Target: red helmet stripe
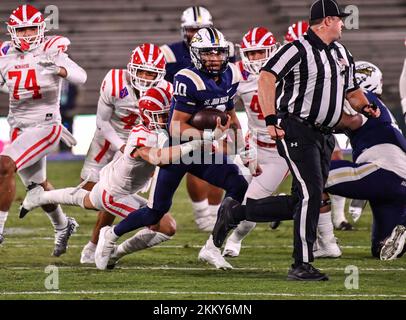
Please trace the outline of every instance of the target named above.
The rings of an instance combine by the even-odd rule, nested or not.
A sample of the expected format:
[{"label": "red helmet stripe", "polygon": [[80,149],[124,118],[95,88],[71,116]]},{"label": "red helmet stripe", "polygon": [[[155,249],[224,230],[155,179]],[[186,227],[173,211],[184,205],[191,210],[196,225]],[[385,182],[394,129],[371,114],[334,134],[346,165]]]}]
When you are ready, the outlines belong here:
[{"label": "red helmet stripe", "polygon": [[22,10],[23,22],[27,22],[28,18],[27,20],[27,5],[23,5],[22,8]]},{"label": "red helmet stripe", "polygon": [[[258,46],[262,46],[266,40],[270,39],[270,41],[273,36],[274,35],[270,32],[267,32],[261,39],[258,43]],[[272,40],[271,42],[273,42]]]},{"label": "red helmet stripe", "polygon": [[19,18],[12,14],[10,15],[10,19],[14,20],[16,23],[21,24],[22,24],[22,22]]},{"label": "red helmet stripe", "polygon": [[41,17],[41,12],[38,12],[30,18],[28,22],[30,23],[34,23],[36,19]]},{"label": "red helmet stripe", "polygon": [[253,29],[251,35],[251,45],[254,46],[256,45],[256,34],[258,29],[257,27]]}]

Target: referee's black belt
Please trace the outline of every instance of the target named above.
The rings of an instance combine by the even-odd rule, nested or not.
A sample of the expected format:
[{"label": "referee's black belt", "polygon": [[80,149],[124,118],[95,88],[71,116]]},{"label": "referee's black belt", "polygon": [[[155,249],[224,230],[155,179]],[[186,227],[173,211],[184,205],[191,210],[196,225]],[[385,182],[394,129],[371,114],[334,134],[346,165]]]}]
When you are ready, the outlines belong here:
[{"label": "referee's black belt", "polygon": [[287,118],[291,119],[304,125],[315,130],[319,131],[324,134],[330,134],[333,132],[333,128],[332,128],[311,122],[306,119],[301,118],[295,115],[289,113],[287,116]]}]

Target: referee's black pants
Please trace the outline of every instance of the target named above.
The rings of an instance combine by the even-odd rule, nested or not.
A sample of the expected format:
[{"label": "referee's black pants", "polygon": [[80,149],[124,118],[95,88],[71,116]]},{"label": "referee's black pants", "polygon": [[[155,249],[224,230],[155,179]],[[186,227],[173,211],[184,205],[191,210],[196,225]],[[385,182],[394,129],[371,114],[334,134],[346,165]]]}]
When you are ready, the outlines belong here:
[{"label": "referee's black pants", "polygon": [[249,221],[262,222],[289,220],[294,220],[294,248],[293,257],[296,263],[313,262],[313,246],[315,242],[323,189],[328,177],[331,157],[335,144],[335,140],[332,134],[325,134],[305,123],[300,122],[296,119],[290,117],[282,120],[281,125],[285,132],[285,138],[277,141],[278,152],[287,162],[293,177],[291,195],[285,196],[271,196],[261,199],[247,199],[244,218]]},{"label": "referee's black pants", "polygon": [[281,120],[281,126],[285,132],[285,138],[277,141],[278,152],[287,162],[293,177],[291,199],[289,201],[293,210],[294,228],[294,246],[293,257],[296,263],[306,263],[314,261],[313,252],[313,245],[316,239],[318,222],[323,190],[328,177],[331,158],[335,143],[334,138],[332,134],[325,134],[315,128],[309,126],[308,124],[299,122],[293,118],[289,117]]}]

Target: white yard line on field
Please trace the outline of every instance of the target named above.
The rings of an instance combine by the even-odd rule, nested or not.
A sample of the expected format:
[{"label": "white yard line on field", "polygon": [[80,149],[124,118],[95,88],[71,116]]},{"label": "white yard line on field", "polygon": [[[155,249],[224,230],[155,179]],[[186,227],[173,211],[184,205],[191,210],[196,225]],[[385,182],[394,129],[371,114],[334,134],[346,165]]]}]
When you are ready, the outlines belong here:
[{"label": "white yard line on field", "polygon": [[[214,268],[206,267],[175,267],[167,266],[163,265],[164,266],[118,266],[116,270],[155,270],[178,271],[210,271],[221,272],[223,271]],[[239,271],[287,271],[288,267],[267,268],[253,267],[243,267],[239,268],[237,267],[232,270]],[[359,271],[387,272],[391,272],[406,271],[406,268],[381,268],[359,267]],[[58,266],[58,269],[65,270],[86,270],[90,269],[96,271],[98,270],[94,266],[88,265],[81,266]],[[3,266],[0,270],[33,270],[38,269],[42,270],[44,268],[41,266],[25,267],[11,267]],[[319,268],[325,271],[342,271],[346,268],[336,268],[329,267],[325,268]]]},{"label": "white yard line on field", "polygon": [[220,292],[212,291],[205,292],[187,291],[155,291],[151,290],[117,291],[98,290],[94,291],[32,291],[10,292],[0,292],[0,296],[15,295],[71,295],[88,294],[92,295],[105,294],[141,294],[154,295],[158,294],[160,295],[164,294],[171,295],[184,295],[188,296],[193,295],[210,295],[233,296],[258,296],[281,297],[301,297],[342,298],[406,298],[406,295],[402,294],[310,294],[290,293],[258,292],[226,292],[218,291]]},{"label": "white yard line on field", "polygon": [[[242,248],[251,249],[276,249],[281,248],[285,249],[286,248],[291,249],[294,247],[291,245],[242,245]],[[192,244],[178,245],[161,245],[149,249],[163,249],[180,248],[178,249],[187,248],[195,248],[199,249],[204,245],[203,241],[201,245],[197,244],[190,245]],[[4,244],[4,246],[23,247],[27,247],[27,241],[22,240],[8,240]],[[370,249],[370,246],[365,246],[359,245],[355,246],[349,245],[340,245],[341,248],[346,249]],[[48,237],[39,237],[35,238],[30,238],[29,241],[36,240],[47,240],[54,241],[54,238]],[[50,247],[46,244],[33,244],[33,246],[38,247]],[[82,247],[86,244],[80,245],[73,245],[69,244],[69,248]]]}]

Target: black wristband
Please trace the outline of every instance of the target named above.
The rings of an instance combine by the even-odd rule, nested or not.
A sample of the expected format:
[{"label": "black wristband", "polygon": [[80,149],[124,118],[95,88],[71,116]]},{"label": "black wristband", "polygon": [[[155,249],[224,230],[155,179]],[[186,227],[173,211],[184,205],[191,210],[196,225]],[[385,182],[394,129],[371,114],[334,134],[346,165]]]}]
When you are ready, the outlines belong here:
[{"label": "black wristband", "polygon": [[278,119],[278,117],[274,114],[266,116],[265,115],[265,120],[266,126],[277,125]]}]

